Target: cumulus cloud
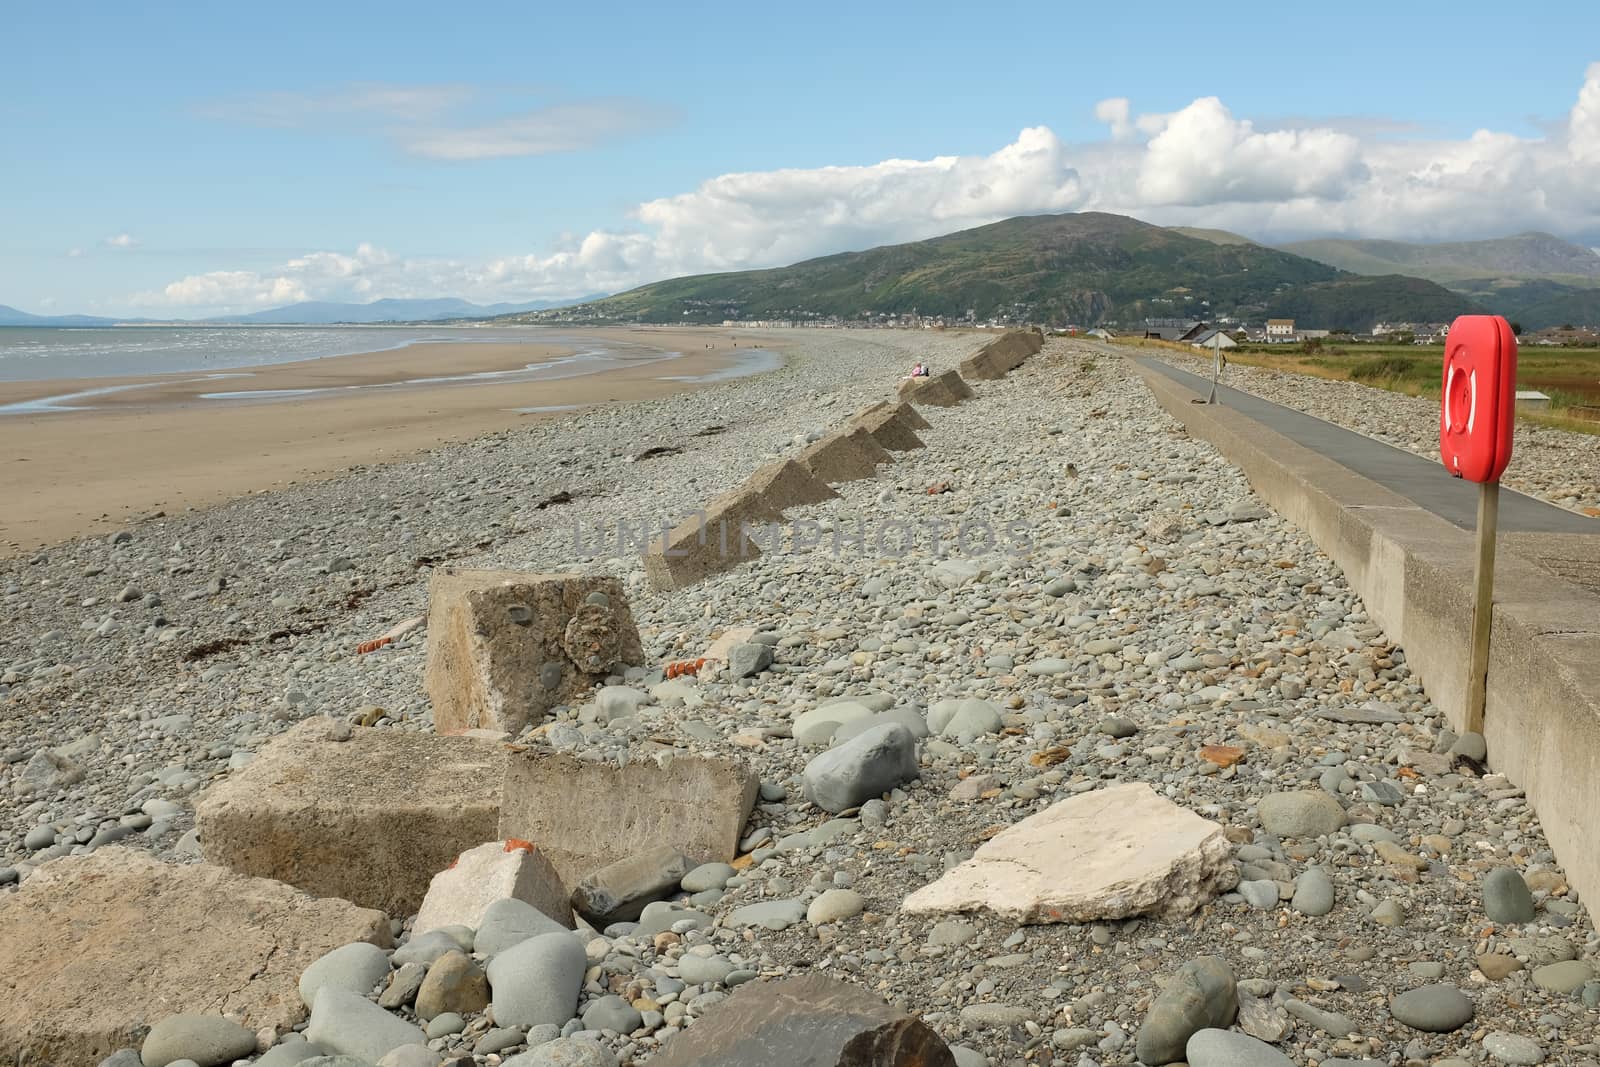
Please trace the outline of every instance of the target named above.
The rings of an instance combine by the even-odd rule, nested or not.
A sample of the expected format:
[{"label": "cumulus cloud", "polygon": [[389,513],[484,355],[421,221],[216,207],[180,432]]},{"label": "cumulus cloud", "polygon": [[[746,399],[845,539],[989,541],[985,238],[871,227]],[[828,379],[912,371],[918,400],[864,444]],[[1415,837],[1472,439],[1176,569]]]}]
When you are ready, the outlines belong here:
[{"label": "cumulus cloud", "polygon": [[[925,238],[1022,214],[1091,210],[1127,213],[1154,223],[1223,227],[1265,240],[1331,235],[1434,239],[1473,238],[1539,228],[1574,237],[1600,235],[1600,184],[1592,167],[1600,160],[1600,63],[1592,64],[1565,119],[1540,138],[1482,129],[1460,140],[1401,137],[1402,123],[1350,122],[1259,123],[1236,116],[1214,96],[1169,113],[1137,113],[1126,98],[1105,99],[1093,107],[1110,136],[1092,143],[1068,144],[1047,127],[1032,127],[990,154],[724,174],[688,191],[638,204],[627,223],[576,237],[555,250],[471,262],[406,258],[363,244],[354,253],[320,252],[288,261],[274,272],[221,271],[184,278],[147,297],[155,305],[257,307],[292,300],[456,295],[481,301],[551,299],[622,289],[677,274],[771,266],[845,250]],[[411,150],[458,158],[560,148],[566,119],[544,123],[507,120],[448,132],[412,130]]]},{"label": "cumulus cloud", "polygon": [[129,249],[137,246],[140,242],[128,233],[124,232],[103,239],[103,243],[108,247],[120,249]]},{"label": "cumulus cloud", "polygon": [[669,123],[674,118],[670,109],[628,97],[556,102],[530,107],[526,90],[490,90],[460,84],[414,85],[383,83],[356,83],[318,92],[266,92],[207,103],[196,110],[204,117],[272,128],[379,134],[408,154],[439,160],[458,161],[571,152]]}]

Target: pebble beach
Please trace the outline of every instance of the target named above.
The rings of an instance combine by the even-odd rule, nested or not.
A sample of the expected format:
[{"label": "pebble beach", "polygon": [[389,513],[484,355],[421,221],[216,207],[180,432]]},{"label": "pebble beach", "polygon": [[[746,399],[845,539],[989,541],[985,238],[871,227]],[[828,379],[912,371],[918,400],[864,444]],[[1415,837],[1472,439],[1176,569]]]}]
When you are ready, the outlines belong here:
[{"label": "pebble beach", "polygon": [[[641,932],[635,923],[582,932],[587,970],[575,1017],[560,1027],[506,1028],[468,1001],[421,1021],[404,997],[381,1000],[408,959],[411,915],[391,916],[397,944],[358,993],[425,1031],[432,1063],[611,1066],[644,1062],[745,983],[826,972],[912,1010],[949,1043],[960,1066],[1134,1064],[1146,1031],[1170,1027],[1161,984],[1181,969],[1227,968],[1246,1045],[1189,1046],[1192,1067],[1273,1064],[1256,1046],[1303,1065],[1600,1064],[1600,937],[1516,785],[1487,770],[1480,736],[1457,737],[1329,559],[1254,497],[1241,474],[1167,416],[1117,349],[1062,338],[961,406],[919,409],[931,426],[874,479],[837,484],[839,499],[794,510],[781,548],[681,591],[652,592],[629,531],[659,530],[893,391],[916,359],[950,370],[985,339],[971,333],[793,330],[781,370],[510,429],[307,484],[153,518],[0,561],[0,905],[49,860],[117,844],[186,865],[200,860],[193,805],[207,787],[247,766],[274,737],[306,719],[431,734],[423,677],[427,632],[417,629],[366,655],[357,646],[428,610],[428,573],[440,566],[609,574],[622,580],[646,656],[599,697],[563,708],[516,740],[603,759],[669,748],[741,759],[760,773],[760,798],[732,867],[692,872],[670,931]],[[1185,917],[1023,924],[990,913],[906,914],[901,904],[1003,830],[1072,797],[1130,782],[1220,825],[1232,850],[1233,888]],[[807,801],[801,775],[842,724],[816,712],[838,700],[906,723],[920,740],[915,778],[835,815]],[[1435,428],[1429,402],[1234,366],[1229,383],[1357,427],[1382,422],[1393,442],[1420,452]],[[1512,484],[1569,507],[1600,506],[1600,439],[1520,426]],[[726,631],[741,628],[771,652],[664,683],[663,666],[699,656]],[[300,1034],[256,1035],[261,1065],[292,1064]]]}]

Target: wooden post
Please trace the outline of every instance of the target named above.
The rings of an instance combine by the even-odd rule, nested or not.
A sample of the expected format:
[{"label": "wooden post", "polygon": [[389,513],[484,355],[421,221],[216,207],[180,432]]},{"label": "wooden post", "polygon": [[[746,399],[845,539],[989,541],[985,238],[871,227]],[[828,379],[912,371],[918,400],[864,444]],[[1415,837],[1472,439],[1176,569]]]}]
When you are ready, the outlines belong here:
[{"label": "wooden post", "polygon": [[1206,404],[1217,404],[1217,389],[1220,378],[1220,370],[1221,364],[1220,355],[1221,349],[1220,332],[1213,335],[1214,363],[1213,381]]},{"label": "wooden post", "polygon": [[1482,733],[1484,728],[1487,677],[1492,619],[1493,576],[1496,546],[1499,487],[1498,481],[1479,483],[1477,522],[1477,549],[1475,571],[1470,668],[1467,691],[1466,726],[1469,731]]}]

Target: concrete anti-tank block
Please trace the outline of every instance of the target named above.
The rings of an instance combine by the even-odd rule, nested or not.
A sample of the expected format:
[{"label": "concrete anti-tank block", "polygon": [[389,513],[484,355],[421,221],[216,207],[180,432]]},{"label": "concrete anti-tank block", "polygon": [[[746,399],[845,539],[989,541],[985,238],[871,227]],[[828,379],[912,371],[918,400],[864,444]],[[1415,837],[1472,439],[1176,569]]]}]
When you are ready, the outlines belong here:
[{"label": "concrete anti-tank block", "polygon": [[340,945],[362,941],[385,947],[390,944],[388,917],[344,900],[316,899],[278,882],[248,877],[211,865],[168,865],[131,848],[103,847],[88,856],[62,858],[42,866],[0,906],[0,1056],[6,1063],[92,1064],[122,1048],[137,1047],[150,1023],[178,1013],[236,1017],[246,1028],[288,1030],[307,1016],[297,987],[302,970]]},{"label": "concrete anti-tank block", "polygon": [[532,748],[511,754],[506,767],[499,836],[529,841],[548,857],[565,884],[575,886],[593,872],[621,858],[644,853],[657,846],[670,846],[697,862],[727,862],[735,857],[737,844],[755,801],[760,778],[743,762],[704,756],[662,754],[619,763],[582,760],[570,754]]},{"label": "concrete anti-tank block", "polygon": [[513,735],[541,721],[550,707],[575,702],[618,664],[640,664],[644,661],[639,636],[620,582],[612,577],[448,568],[436,571],[431,579],[425,687],[432,702],[436,730],[443,735],[476,728],[501,729]]},{"label": "concrete anti-tank block", "polygon": [[264,748],[250,764],[210,788],[199,800],[195,817],[203,855],[209,861],[246,874],[282,881],[317,896],[338,897],[400,917],[412,914],[424,898],[431,878],[467,849],[497,837],[502,779],[508,751],[502,744],[476,738],[435,736],[384,728],[351,728],[348,740],[335,740],[331,721],[313,718],[294,727]]}]

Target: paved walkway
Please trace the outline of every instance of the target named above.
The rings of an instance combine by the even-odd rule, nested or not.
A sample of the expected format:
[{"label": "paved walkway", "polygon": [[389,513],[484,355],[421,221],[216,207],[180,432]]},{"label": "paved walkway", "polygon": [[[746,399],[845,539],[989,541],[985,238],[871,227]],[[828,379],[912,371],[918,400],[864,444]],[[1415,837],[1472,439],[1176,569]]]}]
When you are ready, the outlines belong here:
[{"label": "paved walkway", "polygon": [[[1220,403],[1381,485],[1465,530],[1476,528],[1477,485],[1449,476],[1442,464],[1287,407],[1223,385],[1217,390]],[[1503,487],[1499,504],[1499,527],[1503,533],[1572,534],[1600,535],[1600,521]],[[1209,395],[1211,379],[1183,371],[1157,359],[1141,356],[1133,358],[1148,369],[1156,370],[1203,397]]]}]

